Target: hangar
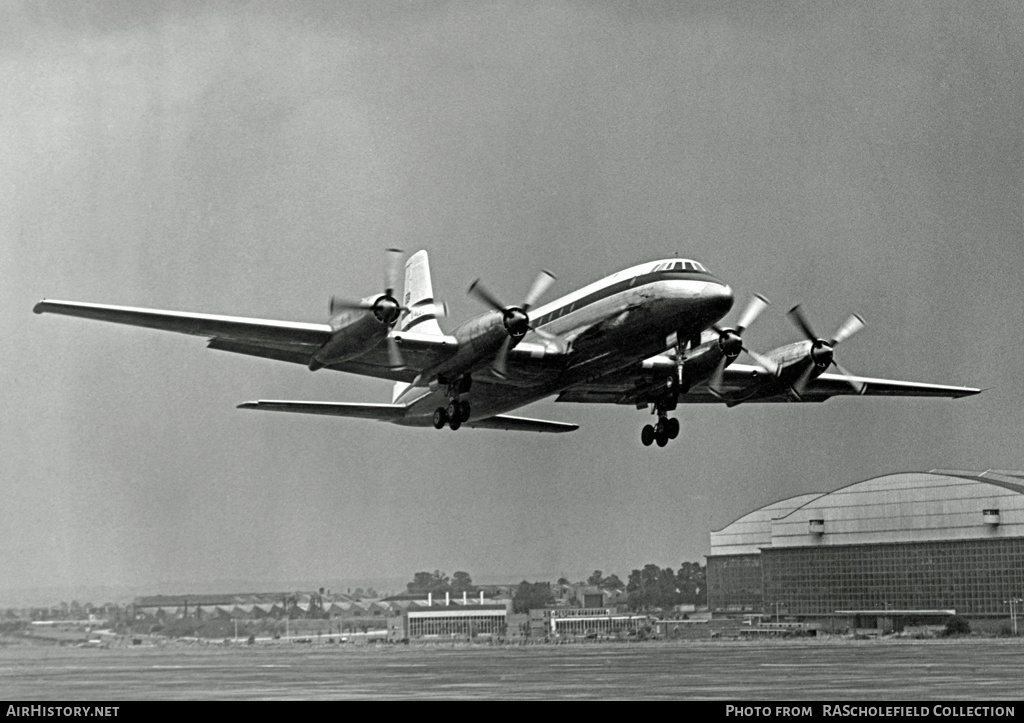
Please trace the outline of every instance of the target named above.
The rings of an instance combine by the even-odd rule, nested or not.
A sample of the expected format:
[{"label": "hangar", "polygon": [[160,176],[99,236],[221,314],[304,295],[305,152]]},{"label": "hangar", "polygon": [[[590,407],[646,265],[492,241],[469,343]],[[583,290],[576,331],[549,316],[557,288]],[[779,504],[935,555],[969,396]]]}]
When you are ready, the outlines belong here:
[{"label": "hangar", "polygon": [[1019,611],[1024,592],[1024,471],[985,471],[933,470],[887,475],[852,484],[832,492],[807,494],[776,502],[749,513],[712,534],[707,566],[709,608],[716,615],[758,614],[776,619],[849,618],[878,617],[897,627],[911,619],[924,620],[957,614],[974,619],[1006,619]]}]

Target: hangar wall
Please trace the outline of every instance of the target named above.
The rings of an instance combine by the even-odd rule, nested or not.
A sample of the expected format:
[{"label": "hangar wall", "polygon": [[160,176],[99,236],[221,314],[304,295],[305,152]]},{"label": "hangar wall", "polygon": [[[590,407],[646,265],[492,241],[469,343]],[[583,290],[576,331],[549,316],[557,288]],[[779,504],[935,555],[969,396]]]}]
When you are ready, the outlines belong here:
[{"label": "hangar wall", "polygon": [[960,614],[978,616],[1007,616],[1009,599],[1024,597],[1024,472],[935,470],[925,473],[900,473],[862,481],[829,493],[804,495],[775,503],[744,516],[712,535],[708,563],[709,605],[714,613],[756,612],[795,615],[832,615],[842,610],[955,610]]}]

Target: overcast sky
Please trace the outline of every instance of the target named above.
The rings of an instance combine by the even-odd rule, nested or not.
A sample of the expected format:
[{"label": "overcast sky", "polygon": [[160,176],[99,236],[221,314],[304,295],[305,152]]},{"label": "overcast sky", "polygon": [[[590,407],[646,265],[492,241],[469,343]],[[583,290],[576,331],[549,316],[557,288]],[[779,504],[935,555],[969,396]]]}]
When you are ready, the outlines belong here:
[{"label": "overcast sky", "polygon": [[[0,420],[0,604],[35,588],[121,587],[144,593],[310,585],[362,578],[410,580],[415,570],[469,571],[475,580],[580,579],[596,568],[622,577],[648,562],[675,568],[708,553],[708,532],[768,502],[893,472],[937,468],[1024,469],[1021,320],[1024,12],[1018,2],[823,2],[167,3],[4,3],[0,13],[0,368],[4,384]],[[736,290],[738,308],[755,292],[774,302],[745,338],[762,351],[799,338],[784,313],[798,301],[823,336],[856,310],[869,324],[836,355],[855,374],[987,388],[980,397],[958,400],[840,398],[818,405],[680,406],[681,436],[664,449],[641,447],[638,431],[651,417],[630,407],[537,403],[523,413],[582,425],[573,435],[409,429],[367,421],[238,411],[237,403],[258,398],[389,402],[390,383],[206,350],[200,338],[30,313],[43,297],[313,322],[325,322],[329,295],[363,296],[379,290],[386,247],[430,253],[435,292],[452,307],[446,328],[484,309],[464,291],[477,276],[504,299],[519,299],[541,267],[560,277],[546,300],[633,264],[677,254],[699,260]]]}]

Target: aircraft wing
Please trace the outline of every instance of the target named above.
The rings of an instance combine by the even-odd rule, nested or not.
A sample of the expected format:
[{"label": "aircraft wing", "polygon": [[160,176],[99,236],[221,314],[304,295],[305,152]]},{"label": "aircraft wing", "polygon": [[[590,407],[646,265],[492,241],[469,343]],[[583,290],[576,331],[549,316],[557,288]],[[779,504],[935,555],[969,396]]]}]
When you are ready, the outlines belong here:
[{"label": "aircraft wing", "polygon": [[[837,374],[825,373],[808,383],[799,401],[789,393],[788,388],[778,386],[773,379],[757,366],[735,363],[725,369],[720,395],[713,394],[704,383],[696,384],[678,399],[680,404],[717,403],[735,404],[739,403],[822,402],[834,396],[856,395],[873,396],[915,396],[956,398],[980,393],[980,389],[975,388],[863,377],[852,377],[853,381],[863,385],[863,392],[858,392],[850,384],[847,377]],[[643,405],[664,391],[666,379],[675,371],[675,361],[663,355],[646,360],[641,366],[619,371],[598,380],[574,386],[562,392],[555,401],[585,403],[607,403]]]},{"label": "aircraft wing", "polygon": [[[824,373],[809,382],[798,400],[792,395],[787,387],[776,385],[774,378],[766,376],[759,367],[743,364],[732,364],[726,371],[722,389],[725,399],[716,396],[703,386],[680,398],[680,403],[703,403],[724,402],[728,404],[763,402],[800,402],[805,403],[822,402],[834,396],[946,397],[957,398],[980,393],[980,389],[975,388],[856,376],[846,377],[840,374]],[[861,392],[854,389],[850,381],[862,386]]]},{"label": "aircraft wing", "polygon": [[[309,364],[312,354],[330,339],[332,330],[329,324],[295,322],[54,300],[42,300],[32,309],[37,314],[50,313],[205,337],[209,339],[208,348],[305,365]],[[427,368],[449,357],[458,346],[454,337],[407,332],[392,332],[397,337],[408,367],[402,371],[391,368],[386,345],[382,343],[355,359],[326,366],[332,369],[398,381],[412,381],[418,369]]]},{"label": "aircraft wing", "polygon": [[[429,418],[420,418],[403,423],[408,407],[402,404],[360,404],[329,402],[316,402],[273,400],[259,400],[242,404],[237,407],[243,409],[286,412],[348,417],[385,421],[413,426],[430,426]],[[556,433],[569,432],[578,429],[578,425],[572,424],[505,415],[497,415],[492,417],[467,422],[462,425],[471,428]]]},{"label": "aircraft wing", "polygon": [[[855,376],[847,377],[838,374],[824,373],[812,381],[804,391],[802,396],[815,396],[824,399],[834,396],[844,395],[885,396],[913,396],[957,398],[981,393],[981,389],[975,388]],[[850,385],[850,381],[864,385],[862,392],[858,392]]]},{"label": "aircraft wing", "polygon": [[240,340],[259,341],[321,346],[331,337],[331,327],[326,324],[314,324],[139,308],[53,300],[42,300],[33,307],[34,314],[50,313],[201,336]]}]

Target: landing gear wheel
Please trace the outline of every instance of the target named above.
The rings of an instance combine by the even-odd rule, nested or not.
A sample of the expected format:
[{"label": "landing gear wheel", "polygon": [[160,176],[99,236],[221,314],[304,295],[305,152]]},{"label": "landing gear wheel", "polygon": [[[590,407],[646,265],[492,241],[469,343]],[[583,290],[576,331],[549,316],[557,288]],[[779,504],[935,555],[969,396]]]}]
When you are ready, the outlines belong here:
[{"label": "landing gear wheel", "polygon": [[650,446],[654,442],[655,436],[655,429],[649,424],[643,427],[641,434],[641,441],[644,446]]},{"label": "landing gear wheel", "polygon": [[452,401],[448,406],[446,411],[450,421],[454,421],[458,420],[459,422],[463,421],[461,415],[461,407],[457,401]]},{"label": "landing gear wheel", "polygon": [[677,438],[680,430],[680,424],[678,419],[674,418],[669,418],[666,422],[666,431],[668,439],[671,440]]},{"label": "landing gear wheel", "polygon": [[442,429],[448,421],[449,417],[447,412],[443,407],[438,407],[435,411],[433,417],[433,426],[437,429]]},{"label": "landing gear wheel", "polygon": [[655,441],[659,447],[665,447],[669,440],[667,435],[664,431],[659,434],[656,434]]},{"label": "landing gear wheel", "polygon": [[454,431],[460,428],[463,420],[459,417],[454,417],[449,420],[449,425],[450,429]]},{"label": "landing gear wheel", "polygon": [[460,413],[460,417],[462,422],[468,421],[470,416],[471,411],[471,407],[468,401],[463,400],[459,403]]}]

